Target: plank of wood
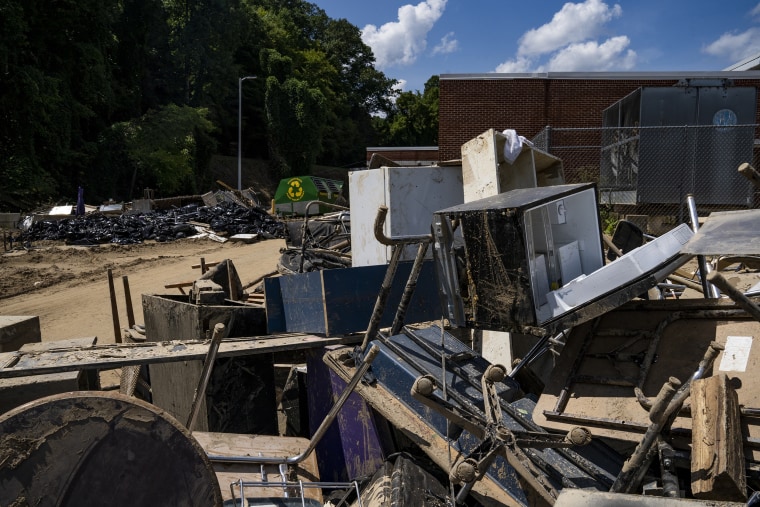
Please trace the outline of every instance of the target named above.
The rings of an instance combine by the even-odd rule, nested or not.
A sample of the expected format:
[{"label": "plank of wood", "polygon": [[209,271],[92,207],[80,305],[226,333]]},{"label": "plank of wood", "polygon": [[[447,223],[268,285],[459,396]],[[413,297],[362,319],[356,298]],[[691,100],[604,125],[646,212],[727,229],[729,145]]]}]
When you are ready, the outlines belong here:
[{"label": "plank of wood", "polygon": [[[26,353],[16,352],[10,364],[0,368],[0,378],[5,378],[88,369],[113,369],[128,365],[151,364],[205,359],[208,349],[208,341],[168,341],[125,344],[106,344],[84,349],[80,348],[60,349],[36,353]],[[222,358],[266,353],[283,352],[337,344],[356,344],[362,337],[334,337],[328,338],[298,333],[244,338],[230,338],[222,342],[217,357]]]},{"label": "plank of wood", "polygon": [[209,268],[217,265],[219,264],[218,260],[213,262],[208,262],[190,265],[192,269],[198,269]]},{"label": "plank of wood", "polygon": [[[203,364],[201,360],[185,361],[159,364],[149,366],[149,374],[153,404],[167,411],[179,421],[187,421],[191,410],[194,392],[203,370]],[[198,400],[199,406],[194,428],[200,431],[209,431],[207,400],[205,395],[200,395]]]},{"label": "plank of wood", "polygon": [[23,353],[35,353],[60,349],[83,348],[93,348],[97,343],[97,337],[84,337],[80,338],[75,338],[59,340],[48,342],[29,343],[22,346],[19,351]]},{"label": "plank of wood", "polygon": [[747,501],[745,469],[742,432],[737,393],[731,385],[727,375],[722,373],[711,377],[694,381],[691,388],[692,422],[691,485],[694,496],[698,499],[743,502]]}]

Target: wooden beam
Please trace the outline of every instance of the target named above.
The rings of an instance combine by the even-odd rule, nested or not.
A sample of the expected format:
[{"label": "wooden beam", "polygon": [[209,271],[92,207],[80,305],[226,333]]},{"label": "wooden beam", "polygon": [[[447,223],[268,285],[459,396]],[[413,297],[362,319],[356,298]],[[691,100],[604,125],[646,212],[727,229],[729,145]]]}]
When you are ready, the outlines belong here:
[{"label": "wooden beam", "polygon": [[[50,373],[91,369],[115,369],[123,366],[184,361],[203,359],[208,351],[208,342],[204,341],[177,341],[98,345],[87,348],[78,347],[33,353],[16,352],[11,354],[3,354],[0,369],[0,379]],[[340,344],[354,344],[362,340],[360,336],[328,338],[298,333],[242,338],[230,338],[223,341],[218,352],[218,358],[289,351]]]},{"label": "wooden beam", "polygon": [[739,166],[738,171],[741,174],[757,188],[760,189],[760,175],[754,167],[748,163],[744,162]]},{"label": "wooden beam", "polygon": [[202,263],[190,265],[192,269],[201,269],[203,274],[204,273],[206,272],[208,268],[218,265],[219,263],[218,261],[210,262],[206,262],[202,257],[201,259]]},{"label": "wooden beam", "polygon": [[747,501],[743,442],[738,397],[727,376],[723,373],[711,377],[694,381],[691,388],[692,428],[691,486],[694,497],[698,499],[743,502]]}]

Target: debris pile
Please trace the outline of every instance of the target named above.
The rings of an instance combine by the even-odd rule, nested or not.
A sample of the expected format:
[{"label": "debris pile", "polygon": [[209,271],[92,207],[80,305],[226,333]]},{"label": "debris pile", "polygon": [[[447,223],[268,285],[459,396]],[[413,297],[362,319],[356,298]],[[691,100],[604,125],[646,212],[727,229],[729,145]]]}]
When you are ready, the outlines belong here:
[{"label": "debris pile", "polygon": [[[149,418],[175,427],[164,438],[193,444],[187,461],[216,476],[207,494],[230,505],[391,505],[395,507],[483,506],[672,505],[703,500],[705,505],[753,504],[760,482],[760,350],[753,341],[760,333],[760,246],[757,229],[760,210],[713,212],[701,224],[692,199],[689,220],[656,237],[623,220],[611,239],[602,232],[595,183],[565,184],[562,161],[531,146],[507,160],[504,145],[509,136],[490,130],[463,146],[461,166],[376,168],[351,175],[353,211],[312,219],[304,202],[304,219],[281,223],[260,210],[223,202],[213,206],[184,206],[166,214],[123,215],[113,222],[99,215],[42,224],[27,233],[50,229],[69,242],[108,238],[177,237],[201,225],[222,235],[252,233],[287,238],[276,275],[263,279],[263,299],[250,300],[232,262],[201,263],[202,277],[187,284],[191,295],[143,295],[144,341],[113,346],[26,347],[0,358],[0,380],[54,372],[92,372],[129,367],[138,378],[129,395],[100,395],[92,400],[113,407],[156,405]],[[40,498],[33,493],[53,480],[61,495],[75,498],[91,475],[69,474],[70,469],[94,471],[100,453],[72,452],[60,457],[49,451],[67,431],[37,437],[50,443],[0,462],[0,505]],[[2,434],[22,433],[32,417],[42,418],[42,428],[52,425],[46,414],[78,398],[69,392],[15,408],[0,417]],[[150,461],[172,470],[172,455],[133,443],[126,452],[155,454]],[[121,487],[137,486],[147,475],[119,476]],[[736,288],[740,274],[753,281],[750,291]],[[121,464],[116,457],[104,473],[115,476]],[[15,474],[15,465],[36,473]],[[68,468],[48,466],[70,460]],[[121,498],[102,496],[116,506]],[[380,192],[370,181],[385,182]]]},{"label": "debris pile", "polygon": [[68,244],[77,245],[92,245],[105,243],[128,244],[140,243],[147,240],[162,242],[189,237],[207,231],[227,236],[238,234],[259,234],[263,239],[284,238],[285,228],[283,223],[259,207],[248,207],[229,202],[221,202],[214,206],[205,206],[193,204],[170,210],[158,210],[141,213],[126,213],[119,215],[109,215],[95,212],[82,216],[68,218],[48,219],[44,218],[34,222],[22,234],[22,241],[36,241],[41,240],[64,241]]}]

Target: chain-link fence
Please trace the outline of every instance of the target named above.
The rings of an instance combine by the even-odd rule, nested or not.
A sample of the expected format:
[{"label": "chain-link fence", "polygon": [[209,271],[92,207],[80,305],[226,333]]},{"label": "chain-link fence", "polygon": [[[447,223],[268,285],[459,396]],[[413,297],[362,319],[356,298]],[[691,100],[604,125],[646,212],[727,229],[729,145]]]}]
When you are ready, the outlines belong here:
[{"label": "chain-link fence", "polygon": [[638,225],[646,233],[658,235],[690,219],[685,200],[689,194],[694,196],[699,216],[706,216],[713,211],[755,208],[760,207],[760,195],[749,182],[738,173],[738,166],[746,161],[756,166],[755,140],[758,136],[758,125],[657,127],[565,128],[547,127],[531,140],[536,147],[562,159],[566,183],[596,182],[600,192],[600,210],[608,233],[618,219],[626,219]]}]

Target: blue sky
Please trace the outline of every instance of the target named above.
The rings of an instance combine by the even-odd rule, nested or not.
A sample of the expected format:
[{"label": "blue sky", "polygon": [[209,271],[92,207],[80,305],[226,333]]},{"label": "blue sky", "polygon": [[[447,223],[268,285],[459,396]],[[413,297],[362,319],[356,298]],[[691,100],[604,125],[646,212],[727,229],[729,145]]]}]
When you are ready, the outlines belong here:
[{"label": "blue sky", "polygon": [[421,90],[431,75],[469,73],[514,72],[609,71],[718,71],[760,51],[760,2],[756,0],[580,0],[573,2],[546,0],[523,1],[443,0],[406,1],[400,0],[310,0],[334,19],[345,18],[361,30],[363,40],[373,49],[377,67],[389,77],[400,81],[404,90]]}]

